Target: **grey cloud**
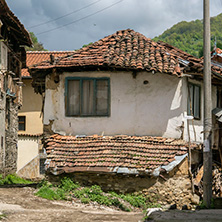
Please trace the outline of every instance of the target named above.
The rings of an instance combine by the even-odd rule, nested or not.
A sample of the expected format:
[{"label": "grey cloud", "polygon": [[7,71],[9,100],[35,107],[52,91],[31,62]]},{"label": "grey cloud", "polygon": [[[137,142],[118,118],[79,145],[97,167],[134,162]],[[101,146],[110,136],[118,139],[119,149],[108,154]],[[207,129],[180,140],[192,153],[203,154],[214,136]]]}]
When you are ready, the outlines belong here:
[{"label": "grey cloud", "polygon": [[[158,35],[175,24],[183,20],[190,21],[190,20],[201,19],[203,15],[202,0],[125,0],[118,4],[93,16],[57,30],[40,35],[37,35],[39,41],[43,43],[48,50],[71,50],[80,48],[84,44],[96,41],[121,29],[131,28],[151,38]],[[24,24],[27,27],[51,20],[81,8],[96,1],[96,0],[39,0],[6,0],[10,7]],[[79,19],[104,8],[118,1],[119,0],[101,0],[100,2],[85,9],[64,18],[45,25],[40,27],[30,28],[35,34],[55,28]],[[211,16],[214,16],[222,12],[222,0],[213,0],[211,3]]]}]

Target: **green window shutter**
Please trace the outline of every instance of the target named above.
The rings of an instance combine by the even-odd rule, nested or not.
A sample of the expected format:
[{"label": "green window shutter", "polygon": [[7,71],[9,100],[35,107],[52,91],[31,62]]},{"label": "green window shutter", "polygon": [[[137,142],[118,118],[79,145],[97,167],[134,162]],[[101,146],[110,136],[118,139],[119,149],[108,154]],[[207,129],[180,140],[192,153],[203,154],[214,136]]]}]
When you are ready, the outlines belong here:
[{"label": "green window shutter", "polygon": [[201,115],[201,88],[200,86],[195,84],[189,83],[188,90],[188,101],[187,106],[188,106],[187,110],[187,114],[192,116],[196,119],[200,119]]},{"label": "green window shutter", "polygon": [[82,117],[87,116],[109,116],[110,104],[110,82],[109,78],[97,78],[75,77],[67,77],[65,81],[65,102],[66,116],[78,116]]}]

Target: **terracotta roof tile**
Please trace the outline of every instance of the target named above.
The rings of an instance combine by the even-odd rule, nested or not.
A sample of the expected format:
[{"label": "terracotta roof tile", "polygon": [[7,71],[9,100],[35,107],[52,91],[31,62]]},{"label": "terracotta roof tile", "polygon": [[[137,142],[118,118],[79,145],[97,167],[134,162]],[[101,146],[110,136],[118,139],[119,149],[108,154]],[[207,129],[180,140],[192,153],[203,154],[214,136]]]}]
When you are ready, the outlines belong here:
[{"label": "terracotta roof tile", "polygon": [[[141,34],[130,29],[125,30],[121,30],[98,41],[92,44],[78,50],[68,56],[58,58],[53,65],[50,61],[44,61],[36,65],[31,65],[30,70],[34,72],[42,72],[47,69],[58,68],[77,70],[95,70],[99,68],[100,70],[115,69],[124,70],[151,71],[170,74],[178,76],[181,76],[183,72],[186,72],[194,74],[202,78],[203,76],[203,58],[197,58],[179,49],[161,41],[155,42]],[[212,64],[212,75],[215,81],[221,81],[222,73],[222,65]]]},{"label": "terracotta roof tile", "polygon": [[[68,55],[73,54],[74,51],[30,51],[26,52],[26,66],[28,67],[34,65],[34,64],[38,64],[44,61],[48,61],[50,59],[50,55],[52,55],[57,58],[58,57],[63,57]],[[31,77],[29,72],[28,69],[29,68],[26,68],[22,69],[22,75],[23,79],[25,76],[26,78]]]},{"label": "terracotta roof tile", "polygon": [[179,62],[175,56],[170,55],[167,51],[165,47],[155,42],[141,34],[130,29],[118,31],[114,34],[106,37],[88,46],[76,51],[73,55],[66,57],[58,59],[53,66],[48,60],[38,65],[30,67],[32,69],[46,69],[56,67],[61,67],[65,68],[72,67],[90,67],[94,66],[99,67],[108,67],[112,68],[140,70],[153,71],[179,75],[181,71],[178,68]]},{"label": "terracotta roof tile", "polygon": [[[133,136],[88,136],[84,137],[64,136],[55,134],[48,138],[46,145],[47,158],[49,161],[48,170],[54,171],[55,169],[59,172],[72,172],[79,171],[79,167],[87,167],[83,170],[92,171],[96,171],[94,167],[99,167],[99,172],[113,172],[115,167],[125,167],[129,169],[134,169],[148,173],[152,172],[156,168],[168,164],[174,160],[175,160],[175,156],[180,156],[186,154],[188,145],[187,143],[181,140],[171,139],[159,137],[151,137],[145,136],[141,137]],[[197,145],[193,144],[194,148]]]}]

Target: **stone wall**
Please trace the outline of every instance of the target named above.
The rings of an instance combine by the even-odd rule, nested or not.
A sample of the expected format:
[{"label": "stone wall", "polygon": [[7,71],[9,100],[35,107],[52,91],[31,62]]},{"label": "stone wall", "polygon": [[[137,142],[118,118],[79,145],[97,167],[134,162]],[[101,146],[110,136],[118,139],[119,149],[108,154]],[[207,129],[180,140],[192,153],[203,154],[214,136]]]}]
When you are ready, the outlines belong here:
[{"label": "stone wall", "polygon": [[50,182],[59,182],[61,178],[62,177],[69,177],[80,184],[86,186],[90,186],[95,184],[101,186],[104,191],[113,191],[123,193],[129,193],[142,190],[155,184],[156,178],[146,175],[142,176],[136,175],[129,175],[106,173],[108,174],[102,173],[93,173],[81,172],[83,173],[65,174],[61,175],[63,176],[58,176],[48,175],[47,176]]},{"label": "stone wall", "polygon": [[6,150],[5,153],[5,174],[11,174],[16,172],[17,168],[17,151],[18,133],[17,135],[18,127],[18,106],[11,98],[7,100],[9,105],[8,110],[8,127],[6,128],[5,143]]},{"label": "stone wall", "polygon": [[40,176],[39,171],[39,156],[37,156],[37,157],[30,161],[30,162],[17,172],[17,175],[23,178],[28,179],[35,179],[39,177]]},{"label": "stone wall", "polygon": [[0,125],[1,123],[0,132],[0,174],[4,173],[3,172],[5,161],[5,124],[4,126],[5,122],[5,93],[1,91],[1,88],[0,90]]},{"label": "stone wall", "polygon": [[142,193],[150,199],[150,202],[157,202],[162,205],[169,205],[176,204],[179,209],[181,209],[183,205],[187,205],[189,209],[193,208],[195,204],[199,204],[199,197],[196,195],[192,193],[192,186],[190,177],[188,175],[188,162],[187,157],[183,162],[176,167],[168,174],[164,174],[157,178],[156,182],[153,186],[143,190]]},{"label": "stone wall", "polygon": [[157,202],[162,205],[169,205],[176,204],[179,210],[180,209],[181,209],[183,205],[187,205],[189,209],[193,208],[195,204],[199,204],[199,198],[196,194],[192,194],[190,178],[187,176],[181,176],[175,175],[175,176],[165,181],[163,179],[159,178],[157,180],[155,184],[151,187],[147,189],[145,189],[141,192],[151,201],[149,202]]}]

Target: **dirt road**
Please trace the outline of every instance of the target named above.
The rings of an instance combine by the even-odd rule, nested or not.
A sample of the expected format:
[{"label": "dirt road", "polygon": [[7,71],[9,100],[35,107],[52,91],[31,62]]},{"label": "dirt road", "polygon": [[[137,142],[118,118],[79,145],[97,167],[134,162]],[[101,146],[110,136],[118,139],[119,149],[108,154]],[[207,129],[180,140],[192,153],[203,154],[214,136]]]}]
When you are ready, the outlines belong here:
[{"label": "dirt road", "polygon": [[33,222],[37,221],[58,222],[94,222],[92,221],[101,222],[109,222],[113,221],[124,222],[135,222],[139,221],[142,222],[143,214],[141,213],[133,212],[127,213],[104,207],[93,206],[74,203],[63,201],[52,201],[40,198],[33,195],[35,190],[32,188],[0,188],[0,212],[6,213],[6,217],[5,221],[10,222]]}]

